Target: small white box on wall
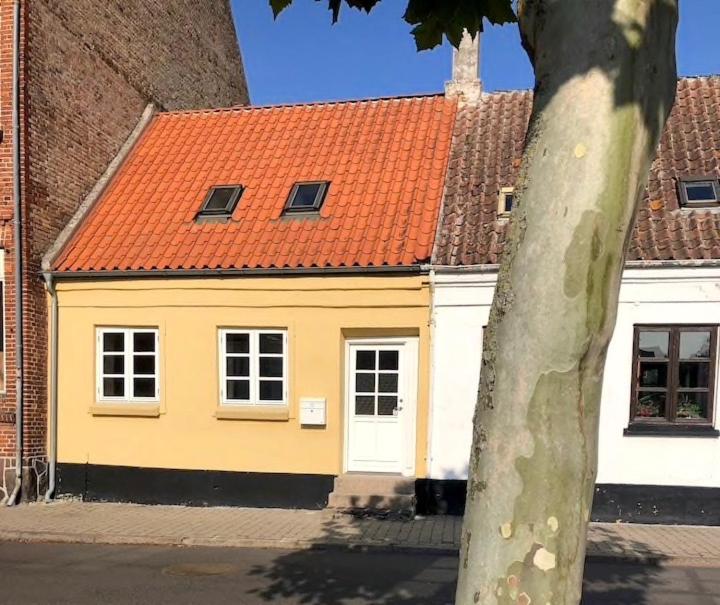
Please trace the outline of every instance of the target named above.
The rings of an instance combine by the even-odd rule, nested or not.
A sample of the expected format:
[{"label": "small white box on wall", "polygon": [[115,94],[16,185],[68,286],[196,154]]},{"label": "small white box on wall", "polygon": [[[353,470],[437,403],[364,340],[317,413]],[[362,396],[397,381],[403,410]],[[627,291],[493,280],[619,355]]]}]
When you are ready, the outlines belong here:
[{"label": "small white box on wall", "polygon": [[322,426],[326,425],[326,398],[300,398],[300,424],[306,426]]}]

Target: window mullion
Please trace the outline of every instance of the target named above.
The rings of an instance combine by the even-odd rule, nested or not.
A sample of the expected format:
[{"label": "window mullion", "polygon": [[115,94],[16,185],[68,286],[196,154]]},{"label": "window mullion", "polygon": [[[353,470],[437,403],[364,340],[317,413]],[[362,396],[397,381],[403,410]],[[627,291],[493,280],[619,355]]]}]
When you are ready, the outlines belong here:
[{"label": "window mullion", "polygon": [[259,404],[259,356],[259,331],[249,331],[250,357],[249,363],[250,371],[250,400],[251,404]]},{"label": "window mullion", "polygon": [[132,387],[132,382],[133,369],[132,367],[133,359],[132,330],[128,329],[123,330],[124,336],[125,378],[125,399],[130,400],[134,399]]},{"label": "window mullion", "polygon": [[679,379],[679,348],[680,332],[679,328],[675,327],[670,330],[670,343],[668,375],[668,394],[666,419],[670,422],[675,422],[677,414],[678,387]]}]

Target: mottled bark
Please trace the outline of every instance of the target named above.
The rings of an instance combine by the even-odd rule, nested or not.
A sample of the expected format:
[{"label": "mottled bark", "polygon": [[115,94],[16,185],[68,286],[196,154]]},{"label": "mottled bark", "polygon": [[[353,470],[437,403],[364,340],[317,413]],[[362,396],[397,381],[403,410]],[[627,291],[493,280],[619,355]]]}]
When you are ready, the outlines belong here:
[{"label": "mottled bark", "polygon": [[510,231],[486,336],[472,450],[466,514],[463,531],[457,605],[492,604],[576,605],[580,599],[586,535],[596,473],[599,406],[606,350],[614,325],[626,242],[657,143],[674,98],[676,82],[674,44],[677,15],[677,0],[524,0],[519,7],[521,33],[536,72],[535,100]]}]

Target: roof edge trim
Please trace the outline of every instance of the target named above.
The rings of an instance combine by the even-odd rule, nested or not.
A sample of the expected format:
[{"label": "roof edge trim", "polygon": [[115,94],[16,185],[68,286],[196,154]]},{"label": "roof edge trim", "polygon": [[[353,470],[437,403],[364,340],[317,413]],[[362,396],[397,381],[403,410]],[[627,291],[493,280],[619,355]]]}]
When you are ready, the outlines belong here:
[{"label": "roof edge trim", "polygon": [[[673,260],[627,260],[624,265],[624,270],[634,269],[689,268],[715,268],[720,267],[720,258],[715,258],[711,259],[695,259]],[[498,273],[500,268],[499,264],[455,265],[446,265],[432,264],[432,270],[437,273],[448,274],[477,273]]]},{"label": "roof edge trim", "polygon": [[61,232],[42,258],[42,272],[51,272],[53,264],[82,225],[85,218],[94,207],[120,169],[151,121],[156,112],[155,104],[151,103],[145,107],[140,118],[132,131],[116,155]]},{"label": "roof edge trim", "polygon": [[51,276],[59,280],[93,280],[108,279],[112,280],[127,279],[180,278],[223,277],[271,277],[276,276],[291,277],[333,275],[372,274],[378,275],[401,274],[423,274],[429,271],[428,265],[416,265],[384,266],[352,267],[312,267],[255,269],[257,268],[231,269],[130,270],[90,271],[50,271]]}]

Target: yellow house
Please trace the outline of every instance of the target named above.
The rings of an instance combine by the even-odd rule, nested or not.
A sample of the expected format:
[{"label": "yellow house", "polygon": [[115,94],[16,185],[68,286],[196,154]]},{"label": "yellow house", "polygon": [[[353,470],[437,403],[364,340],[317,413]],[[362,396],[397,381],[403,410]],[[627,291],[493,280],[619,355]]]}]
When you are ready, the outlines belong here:
[{"label": "yellow house", "polygon": [[56,493],[96,499],[144,502],[237,505],[354,508],[374,502],[404,506],[412,499],[415,479],[427,476],[430,294],[428,270],[442,198],[457,103],[442,96],[420,97],[283,107],[161,113],[147,112],[121,153],[46,258],[45,270],[51,297],[53,347],[51,481]]}]

